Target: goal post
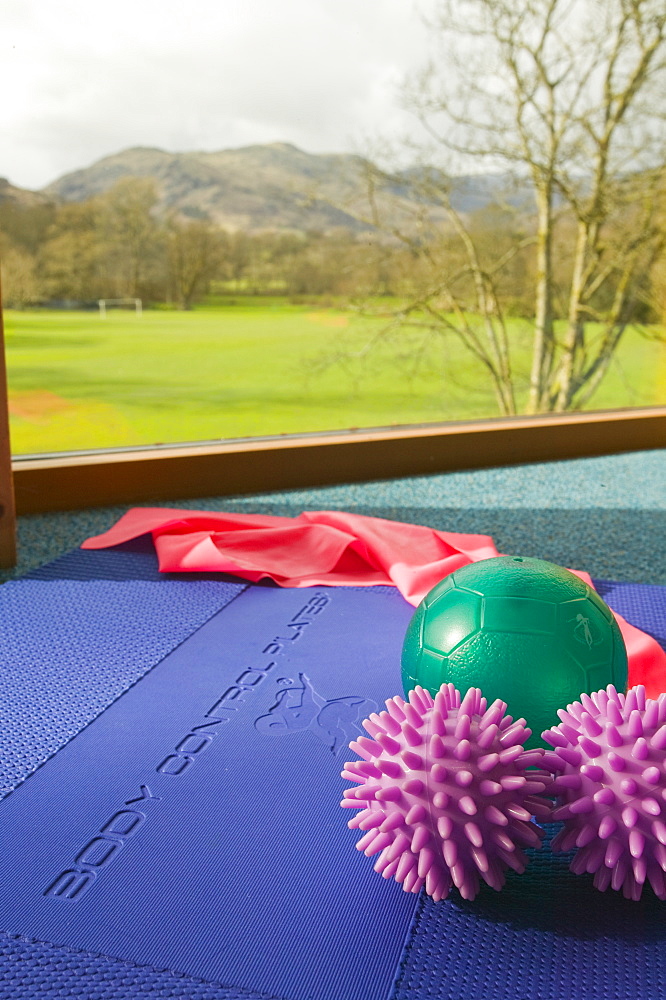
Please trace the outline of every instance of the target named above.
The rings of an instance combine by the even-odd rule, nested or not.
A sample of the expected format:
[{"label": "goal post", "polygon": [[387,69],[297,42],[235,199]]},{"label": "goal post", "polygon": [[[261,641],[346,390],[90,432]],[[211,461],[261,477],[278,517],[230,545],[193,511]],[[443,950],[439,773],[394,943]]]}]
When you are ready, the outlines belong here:
[{"label": "goal post", "polygon": [[126,297],[121,298],[107,298],[98,300],[99,312],[101,318],[106,318],[108,306],[127,307],[133,307],[137,316],[142,316],[142,301],[140,298]]}]

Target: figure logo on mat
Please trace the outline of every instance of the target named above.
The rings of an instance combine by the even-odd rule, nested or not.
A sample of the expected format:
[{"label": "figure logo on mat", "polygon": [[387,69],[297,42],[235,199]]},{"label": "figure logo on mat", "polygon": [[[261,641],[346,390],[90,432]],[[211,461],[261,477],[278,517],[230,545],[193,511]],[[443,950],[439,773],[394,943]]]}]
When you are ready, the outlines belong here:
[{"label": "figure logo on mat", "polygon": [[334,755],[359,734],[361,720],[377,709],[376,703],[361,696],[349,696],[328,700],[315,691],[308,677],[300,672],[298,682],[282,676],[277,682],[280,686],[274,703],[266,714],[254,720],[257,730],[266,735],[279,735],[308,731],[312,732],[327,745]]}]

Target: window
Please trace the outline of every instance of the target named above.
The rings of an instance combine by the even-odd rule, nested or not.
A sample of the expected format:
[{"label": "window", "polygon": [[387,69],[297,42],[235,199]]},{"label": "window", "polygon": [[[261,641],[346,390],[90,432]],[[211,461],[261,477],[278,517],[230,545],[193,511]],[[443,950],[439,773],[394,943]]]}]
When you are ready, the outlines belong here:
[{"label": "window", "polygon": [[[2,109],[13,141],[0,186],[0,230],[12,438],[20,509],[162,495],[173,491],[171,475],[196,493],[220,491],[220,477],[234,489],[388,474],[642,446],[660,439],[664,397],[663,262],[658,253],[664,194],[658,162],[648,142],[629,175],[614,162],[602,225],[585,230],[581,198],[591,196],[584,163],[560,158],[556,186],[542,173],[510,170],[512,101],[498,102],[495,78],[474,64],[484,53],[468,47],[463,24],[427,29],[408,5],[332,3],[293,3],[276,19],[273,5],[252,0],[239,11],[197,0],[187,7],[119,2],[100,30],[100,8],[76,2],[68,17],[28,2],[6,15],[14,47],[4,66],[17,98]],[[442,124],[451,106],[463,127],[445,144],[423,145],[427,134],[404,107],[402,78],[424,66],[439,44],[464,57],[462,65],[446,62],[450,78],[463,82],[466,62],[490,105],[448,105],[447,79],[425,78],[411,89],[411,104]],[[521,65],[529,66],[537,28],[514,4]],[[587,33],[581,20],[579,43],[565,52],[574,74],[600,36]],[[497,55],[492,6],[477,1],[489,48]],[[574,291],[581,241],[587,254],[587,286]],[[537,99],[532,132],[542,145],[548,141]],[[446,4],[432,0],[421,7],[436,25]],[[618,5],[610,3],[603,37],[612,37]],[[647,127],[645,100],[631,120],[633,130]],[[641,55],[636,32],[621,69]],[[626,151],[620,120],[612,140]],[[389,154],[375,136],[389,139],[398,152]],[[478,148],[479,127],[487,130],[488,145]],[[497,120],[483,119],[482,108],[496,108]],[[656,407],[653,412],[624,413],[627,407]],[[538,163],[532,147],[522,167]],[[597,45],[598,68],[609,54]],[[562,120],[574,138],[578,124]],[[627,227],[641,239],[622,239]]]}]

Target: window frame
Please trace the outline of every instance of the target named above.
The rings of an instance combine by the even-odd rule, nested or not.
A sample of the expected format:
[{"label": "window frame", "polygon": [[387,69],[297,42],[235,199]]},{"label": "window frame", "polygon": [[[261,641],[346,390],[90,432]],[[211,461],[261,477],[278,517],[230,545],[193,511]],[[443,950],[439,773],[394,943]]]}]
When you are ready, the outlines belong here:
[{"label": "window frame", "polygon": [[499,419],[299,435],[105,451],[16,458],[11,462],[17,511],[20,515],[122,504],[247,494],[441,473],[487,467],[560,460],[666,447],[666,407],[544,415]]},{"label": "window frame", "polygon": [[4,328],[2,306],[2,290],[0,284],[0,568],[10,568],[16,564],[16,515],[12,469],[7,391],[6,360],[4,342]]}]

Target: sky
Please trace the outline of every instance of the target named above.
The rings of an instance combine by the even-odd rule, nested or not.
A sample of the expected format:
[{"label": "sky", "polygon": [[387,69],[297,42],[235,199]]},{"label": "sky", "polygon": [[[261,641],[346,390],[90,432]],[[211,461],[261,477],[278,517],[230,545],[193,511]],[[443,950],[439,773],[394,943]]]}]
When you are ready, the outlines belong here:
[{"label": "sky", "polygon": [[416,128],[410,115],[400,107],[400,88],[405,78],[424,64],[429,48],[423,17],[433,0],[157,0],[2,0],[0,7],[0,176],[21,187],[38,189],[70,171],[131,146],[155,146],[169,151],[216,150],[277,141],[290,142],[309,152],[367,152],[379,137],[396,137]]}]

